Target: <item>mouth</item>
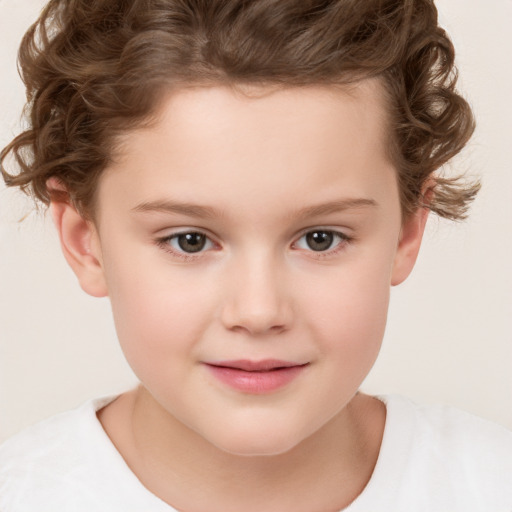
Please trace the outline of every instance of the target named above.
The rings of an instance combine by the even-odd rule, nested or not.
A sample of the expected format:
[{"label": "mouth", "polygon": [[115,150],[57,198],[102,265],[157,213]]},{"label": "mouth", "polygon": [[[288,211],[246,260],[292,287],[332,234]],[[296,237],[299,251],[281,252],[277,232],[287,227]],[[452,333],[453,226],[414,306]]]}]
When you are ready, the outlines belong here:
[{"label": "mouth", "polygon": [[259,361],[245,360],[224,361],[208,363],[209,365],[218,367],[229,368],[251,372],[261,372],[272,371],[299,366],[304,366],[306,365],[293,362],[284,361],[272,359],[267,359]]},{"label": "mouth", "polygon": [[209,362],[205,364],[209,371],[214,377],[225,385],[236,390],[251,394],[261,394],[270,393],[286,386],[297,377],[304,372],[309,363],[300,363],[270,359],[257,361],[247,360],[240,360]]}]

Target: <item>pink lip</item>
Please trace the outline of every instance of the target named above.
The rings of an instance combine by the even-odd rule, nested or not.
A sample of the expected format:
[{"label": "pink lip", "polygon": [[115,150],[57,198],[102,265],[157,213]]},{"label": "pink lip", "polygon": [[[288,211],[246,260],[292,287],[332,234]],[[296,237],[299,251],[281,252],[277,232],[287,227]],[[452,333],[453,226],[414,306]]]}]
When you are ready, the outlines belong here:
[{"label": "pink lip", "polygon": [[268,359],[269,360],[253,361],[247,360],[225,361],[206,363],[206,366],[213,375],[222,382],[235,389],[244,392],[254,394],[263,394],[272,392],[285,386],[298,376],[309,364],[300,364],[278,360]]}]

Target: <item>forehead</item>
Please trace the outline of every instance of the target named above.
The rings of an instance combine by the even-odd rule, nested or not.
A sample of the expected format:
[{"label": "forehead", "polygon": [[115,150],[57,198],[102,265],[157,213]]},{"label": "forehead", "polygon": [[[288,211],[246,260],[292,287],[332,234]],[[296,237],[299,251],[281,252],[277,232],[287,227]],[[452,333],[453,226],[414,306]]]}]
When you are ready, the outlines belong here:
[{"label": "forehead", "polygon": [[245,201],[236,208],[253,207],[264,198],[267,205],[274,200],[283,205],[283,198],[302,198],[307,190],[323,199],[331,193],[336,196],[372,195],[382,179],[395,181],[385,150],[385,108],[384,97],[379,80],[367,80],[351,87],[317,86],[287,88],[247,87],[242,90],[224,86],[187,88],[172,92],[162,98],[153,123],[147,127],[134,130],[123,135],[114,163],[101,178],[99,195],[100,203],[123,190],[123,201],[128,208],[128,202],[156,201],[179,195],[188,201],[208,204],[213,199],[227,205],[243,196]]},{"label": "forehead", "polygon": [[143,138],[156,137],[163,127],[176,141],[188,143],[202,143],[205,148],[213,142],[217,148],[218,141],[211,136],[222,133],[227,137],[225,144],[231,151],[246,144],[252,147],[267,146],[274,141],[282,143],[289,137],[308,138],[313,134],[337,131],[339,136],[359,130],[358,136],[363,137],[363,130],[372,143],[384,143],[386,108],[384,89],[379,79],[369,79],[354,84],[340,85],[314,85],[298,87],[288,87],[245,85],[183,88],[163,95],[156,112],[153,128],[128,133],[126,138],[132,143],[135,136]]}]

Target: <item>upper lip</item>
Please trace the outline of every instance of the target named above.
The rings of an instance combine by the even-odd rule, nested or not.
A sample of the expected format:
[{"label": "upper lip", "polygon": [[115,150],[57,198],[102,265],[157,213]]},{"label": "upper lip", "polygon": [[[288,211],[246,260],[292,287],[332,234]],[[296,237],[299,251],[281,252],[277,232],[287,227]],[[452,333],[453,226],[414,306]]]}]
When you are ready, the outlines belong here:
[{"label": "upper lip", "polygon": [[303,366],[305,364],[274,359],[266,359],[257,361],[249,360],[236,360],[222,361],[208,362],[209,365],[213,366],[231,368],[246,371],[266,371],[297,366]]}]

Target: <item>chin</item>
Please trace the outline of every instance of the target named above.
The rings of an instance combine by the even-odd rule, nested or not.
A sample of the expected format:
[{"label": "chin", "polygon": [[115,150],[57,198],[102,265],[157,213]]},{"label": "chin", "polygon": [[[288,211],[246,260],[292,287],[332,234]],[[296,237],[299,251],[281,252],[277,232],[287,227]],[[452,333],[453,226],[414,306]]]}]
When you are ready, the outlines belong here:
[{"label": "chin", "polygon": [[235,432],[231,431],[224,432],[223,435],[214,440],[210,440],[217,448],[229,454],[244,457],[252,457],[277,456],[290,451],[304,439],[295,432],[295,435],[290,432],[282,431],[277,431],[274,429],[257,429],[247,429]]}]

